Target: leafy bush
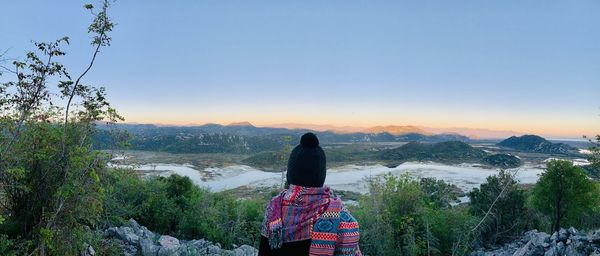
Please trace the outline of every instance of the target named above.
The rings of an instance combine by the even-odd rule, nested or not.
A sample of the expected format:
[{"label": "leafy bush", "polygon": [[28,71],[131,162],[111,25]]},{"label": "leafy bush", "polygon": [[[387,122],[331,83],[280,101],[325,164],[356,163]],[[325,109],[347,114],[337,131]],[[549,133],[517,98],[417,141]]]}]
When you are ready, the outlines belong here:
[{"label": "leafy bush", "polygon": [[497,175],[489,176],[483,184],[469,193],[470,203],[470,213],[484,219],[484,223],[479,227],[477,237],[479,241],[485,245],[494,245],[501,244],[510,240],[519,235],[528,228],[528,214],[525,205],[526,200],[525,191],[519,188],[517,182],[509,172],[502,171]]},{"label": "leafy bush", "polygon": [[368,179],[369,195],[361,197],[359,205],[354,213],[360,224],[361,228],[361,237],[360,244],[364,254],[369,255],[397,255],[399,251],[406,252],[410,254],[417,254],[422,248],[423,242],[416,240],[416,229],[418,217],[420,213],[425,205],[425,194],[420,190],[417,182],[406,177],[398,178],[388,174],[384,179],[376,178]]},{"label": "leafy bush", "polygon": [[547,216],[551,220],[552,230],[559,230],[562,225],[575,225],[587,222],[582,216],[598,216],[600,201],[600,190],[598,184],[593,182],[580,167],[574,166],[572,162],[560,160],[552,160],[547,165],[547,170],[540,177],[533,190],[532,198],[532,202],[536,209]]},{"label": "leafy bush", "polygon": [[158,233],[176,236],[182,239],[198,239],[202,238],[221,243],[225,248],[243,244],[258,245],[259,231],[263,216],[266,199],[239,200],[227,192],[213,193],[205,189],[195,186],[189,178],[176,175],[165,177],[138,178],[131,170],[121,169],[110,170],[108,177],[104,178],[107,194],[104,217],[107,225],[120,225],[130,218],[136,219],[141,224]]},{"label": "leafy bush", "polygon": [[[451,186],[443,182],[430,179],[425,179],[418,181],[405,176],[398,177],[391,175],[387,175],[382,178],[372,178],[368,179],[369,194],[361,197],[359,204],[353,211],[360,224],[361,230],[361,236],[360,245],[365,255],[462,255],[467,253],[470,245],[469,230],[475,221],[464,208],[449,208],[449,202],[452,198]],[[439,196],[447,192],[450,196]]]},{"label": "leafy bush", "polygon": [[471,232],[471,228],[475,226],[477,219],[470,214],[467,207],[456,207],[442,210],[434,208],[429,208],[424,214],[425,235],[429,244],[428,255],[466,255],[470,249],[472,239]]},{"label": "leafy bush", "polygon": [[434,178],[420,178],[419,185],[421,189],[435,206],[439,208],[449,208],[451,205],[451,203],[457,200],[457,194],[455,189],[456,187],[451,185],[447,183],[442,180],[437,180]]}]

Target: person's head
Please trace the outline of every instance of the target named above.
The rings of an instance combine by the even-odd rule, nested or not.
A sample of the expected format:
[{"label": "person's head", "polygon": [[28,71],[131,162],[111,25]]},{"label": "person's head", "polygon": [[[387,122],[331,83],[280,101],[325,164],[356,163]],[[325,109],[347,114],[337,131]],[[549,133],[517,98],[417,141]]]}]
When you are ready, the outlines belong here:
[{"label": "person's head", "polygon": [[287,180],[289,184],[307,187],[322,187],[325,181],[326,175],[326,159],[324,151],[319,145],[319,141],[315,134],[311,133],[306,133],[301,137],[300,144],[294,148],[290,155],[288,162],[287,176]]}]

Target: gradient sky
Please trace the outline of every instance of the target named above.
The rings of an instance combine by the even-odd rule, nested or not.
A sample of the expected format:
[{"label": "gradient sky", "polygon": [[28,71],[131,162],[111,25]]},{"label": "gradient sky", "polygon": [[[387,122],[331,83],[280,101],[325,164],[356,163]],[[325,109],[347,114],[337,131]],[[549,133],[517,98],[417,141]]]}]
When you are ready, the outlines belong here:
[{"label": "gradient sky", "polygon": [[[112,103],[130,122],[192,124],[212,122],[223,123],[246,120],[259,125],[288,122],[362,126],[395,124],[440,127],[474,127],[515,131],[553,136],[573,137],[600,133],[600,1],[346,1],[142,1],[122,0],[115,3],[110,13],[116,23],[112,47],[103,50],[86,83],[106,86]],[[8,50],[7,57],[18,57],[32,47],[30,40],[51,40],[67,35],[73,40],[64,61],[75,72],[81,70],[91,51],[86,27],[90,19],[79,1],[18,0],[5,2],[0,9],[0,50]]]}]

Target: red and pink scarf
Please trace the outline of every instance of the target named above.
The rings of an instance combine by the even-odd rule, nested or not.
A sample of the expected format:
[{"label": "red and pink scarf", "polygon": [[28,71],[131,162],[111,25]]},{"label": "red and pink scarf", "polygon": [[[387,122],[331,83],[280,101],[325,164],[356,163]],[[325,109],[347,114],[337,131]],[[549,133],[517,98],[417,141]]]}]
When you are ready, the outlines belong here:
[{"label": "red and pink scarf", "polygon": [[288,189],[283,191],[272,199],[267,208],[260,234],[269,239],[269,244],[272,249],[281,248],[284,243],[311,239],[310,255],[361,255],[358,245],[359,234],[357,222],[343,206],[341,199],[333,195],[328,187],[306,187],[291,185]]}]

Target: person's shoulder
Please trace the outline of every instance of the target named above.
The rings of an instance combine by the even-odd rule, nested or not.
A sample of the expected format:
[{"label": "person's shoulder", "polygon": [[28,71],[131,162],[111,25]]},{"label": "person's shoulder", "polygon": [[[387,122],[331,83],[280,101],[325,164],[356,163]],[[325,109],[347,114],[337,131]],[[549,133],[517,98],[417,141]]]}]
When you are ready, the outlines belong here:
[{"label": "person's shoulder", "polygon": [[343,207],[341,211],[340,212],[340,221],[343,222],[357,222],[356,218],[352,215],[350,211],[344,207]]},{"label": "person's shoulder", "polygon": [[280,201],[283,197],[286,191],[287,190],[282,190],[282,191],[277,194],[278,195],[273,196],[270,200],[270,202],[273,202]]},{"label": "person's shoulder", "polygon": [[344,205],[343,201],[338,197],[332,197],[330,200],[329,204],[326,211],[321,215],[322,218],[329,219],[336,219],[338,223],[339,222],[356,222],[355,218],[351,213]]},{"label": "person's shoulder", "polygon": [[350,211],[345,207],[343,202],[341,198],[339,197],[333,197],[330,199],[329,208],[329,209],[338,212],[345,212],[346,214],[350,214]]},{"label": "person's shoulder", "polygon": [[280,208],[284,194],[285,191],[281,191],[278,195],[273,196],[268,203],[266,208],[266,212],[267,214],[274,210],[276,208]]},{"label": "person's shoulder", "polygon": [[345,207],[343,201],[338,197],[333,200],[332,201],[332,205],[335,210],[335,211],[339,213],[339,218],[340,222],[357,222],[356,218],[352,215],[350,211]]}]

